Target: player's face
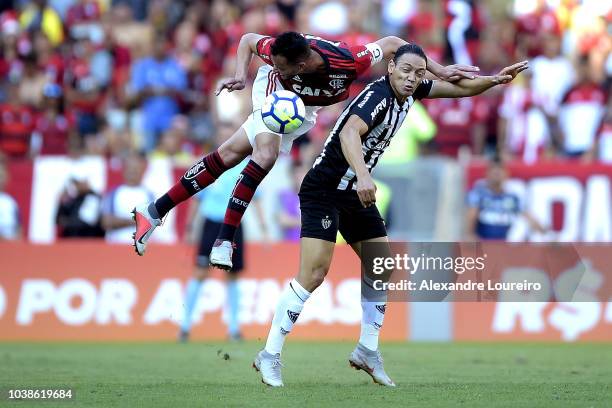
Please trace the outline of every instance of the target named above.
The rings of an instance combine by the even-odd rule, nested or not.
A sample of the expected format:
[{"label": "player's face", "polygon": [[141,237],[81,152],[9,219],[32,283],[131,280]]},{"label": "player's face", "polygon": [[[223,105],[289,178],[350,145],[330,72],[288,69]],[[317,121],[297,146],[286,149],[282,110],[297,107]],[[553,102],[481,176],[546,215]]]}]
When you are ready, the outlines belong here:
[{"label": "player's face", "polygon": [[391,85],[398,96],[405,98],[412,95],[423,79],[424,79],[426,71],[426,60],[417,55],[409,53],[410,54],[402,54],[396,64],[392,59],[389,63],[388,70]]},{"label": "player's face", "polygon": [[274,70],[280,74],[283,79],[288,79],[296,75],[300,74],[303,70],[305,66],[304,62],[295,63],[293,64],[289,63],[285,57],[281,55],[272,55],[271,58],[274,65]]}]

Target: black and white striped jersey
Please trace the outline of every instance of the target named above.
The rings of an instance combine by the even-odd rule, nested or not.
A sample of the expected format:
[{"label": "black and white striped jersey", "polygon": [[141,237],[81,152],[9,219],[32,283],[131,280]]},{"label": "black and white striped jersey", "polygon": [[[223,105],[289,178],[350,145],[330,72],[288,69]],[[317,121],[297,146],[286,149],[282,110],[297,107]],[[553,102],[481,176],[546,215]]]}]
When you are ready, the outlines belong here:
[{"label": "black and white striped jersey", "polygon": [[325,143],[323,151],[314,162],[311,172],[321,186],[337,188],[339,190],[349,190],[356,189],[356,176],[346,159],[341,149],[340,133],[351,115],[358,115],[368,126],[368,130],[362,137],[362,150],[368,171],[372,171],[384,151],[389,145],[392,138],[398,130],[406,116],[411,105],[418,99],[422,99],[428,95],[434,82],[426,79],[422,81],[413,94],[402,104],[397,100],[389,82],[388,76],[384,76],[366,85],[365,89],[346,107],[332,129]]}]

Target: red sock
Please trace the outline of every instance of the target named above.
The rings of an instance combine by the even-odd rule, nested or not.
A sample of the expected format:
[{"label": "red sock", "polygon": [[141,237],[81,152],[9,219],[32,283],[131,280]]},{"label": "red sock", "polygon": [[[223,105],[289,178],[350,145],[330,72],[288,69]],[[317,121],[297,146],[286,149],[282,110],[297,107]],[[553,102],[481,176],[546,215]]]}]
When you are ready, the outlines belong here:
[{"label": "red sock", "polygon": [[164,217],[172,208],[194,195],[211,184],[224,172],[229,168],[223,162],[217,150],[204,157],[190,168],[170,190],[155,202],[155,206],[160,218]]},{"label": "red sock", "polygon": [[269,171],[262,168],[251,159],[240,175],[230,199],[228,207],[225,214],[224,223],[220,230],[218,238],[222,240],[228,240],[233,242],[235,233],[248,206],[253,197],[258,186]]}]

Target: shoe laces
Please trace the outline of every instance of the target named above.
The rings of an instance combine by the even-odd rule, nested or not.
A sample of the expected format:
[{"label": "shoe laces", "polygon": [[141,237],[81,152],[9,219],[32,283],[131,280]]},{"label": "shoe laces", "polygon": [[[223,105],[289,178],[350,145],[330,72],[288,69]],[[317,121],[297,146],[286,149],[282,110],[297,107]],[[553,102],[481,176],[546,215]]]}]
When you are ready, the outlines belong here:
[{"label": "shoe laces", "polygon": [[274,358],[272,362],[272,368],[280,368],[284,367],[284,365],[281,361],[280,358]]},{"label": "shoe laces", "polygon": [[383,358],[381,353],[379,352],[381,351],[377,351],[376,354],[376,360],[382,367],[383,363]]}]

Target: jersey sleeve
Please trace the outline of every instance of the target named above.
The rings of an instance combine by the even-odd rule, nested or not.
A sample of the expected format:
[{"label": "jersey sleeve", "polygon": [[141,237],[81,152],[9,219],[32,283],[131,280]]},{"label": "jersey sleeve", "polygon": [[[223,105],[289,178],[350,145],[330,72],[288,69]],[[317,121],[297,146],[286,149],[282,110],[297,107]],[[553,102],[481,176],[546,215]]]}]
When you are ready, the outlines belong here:
[{"label": "jersey sleeve", "polygon": [[376,120],[385,116],[389,105],[387,94],[376,90],[370,90],[361,95],[358,100],[355,101],[348,114],[354,114],[361,118],[367,125],[369,129],[375,126]]},{"label": "jersey sleeve", "polygon": [[273,65],[271,58],[271,47],[274,42],[274,37],[264,37],[257,41],[256,48],[256,53],[265,63],[269,65]]},{"label": "jersey sleeve", "polygon": [[416,89],[413,94],[413,98],[419,100],[427,97],[430,93],[433,86],[434,80],[424,79],[419,85]]},{"label": "jersey sleeve", "polygon": [[349,48],[352,55],[355,61],[355,65],[358,75],[360,75],[364,72],[371,66],[383,60],[383,53],[382,49],[378,44],[374,43],[368,43],[370,44],[351,47]]}]

